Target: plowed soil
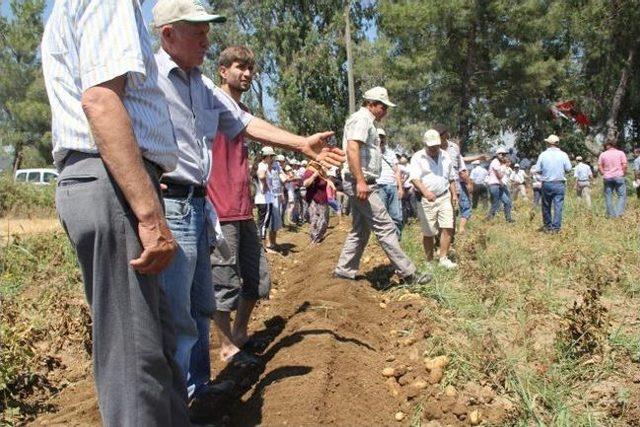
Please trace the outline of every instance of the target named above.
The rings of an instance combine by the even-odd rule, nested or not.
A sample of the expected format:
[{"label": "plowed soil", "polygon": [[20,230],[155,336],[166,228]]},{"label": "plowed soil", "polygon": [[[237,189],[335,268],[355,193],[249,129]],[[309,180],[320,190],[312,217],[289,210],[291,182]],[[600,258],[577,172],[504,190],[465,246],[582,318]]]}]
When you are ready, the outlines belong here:
[{"label": "plowed soil", "polygon": [[[218,423],[231,426],[276,425],[306,426],[327,424],[342,426],[415,425],[469,425],[479,423],[501,424],[507,422],[511,405],[487,387],[471,384],[457,388],[445,387],[443,377],[448,367],[434,368],[422,358],[427,350],[424,339],[433,328],[428,314],[437,308],[435,303],[401,290],[383,291],[375,287],[387,287],[391,276],[388,262],[375,242],[370,243],[363,259],[362,272],[366,277],[355,282],[333,278],[332,274],[346,234],[346,226],[331,227],[327,238],[321,245],[309,246],[305,231],[280,233],[279,241],[283,249],[282,253],[269,255],[273,282],[271,299],[257,306],[250,330],[269,341],[268,348],[259,356],[265,364],[265,370],[245,379],[241,396],[227,406]],[[89,363],[85,357],[69,355],[62,360],[67,367],[64,373],[68,386],[49,402],[55,411],[37,419],[34,425],[95,425],[100,423]],[[211,352],[215,377],[222,378],[227,375],[218,356],[218,348],[212,347]]]}]

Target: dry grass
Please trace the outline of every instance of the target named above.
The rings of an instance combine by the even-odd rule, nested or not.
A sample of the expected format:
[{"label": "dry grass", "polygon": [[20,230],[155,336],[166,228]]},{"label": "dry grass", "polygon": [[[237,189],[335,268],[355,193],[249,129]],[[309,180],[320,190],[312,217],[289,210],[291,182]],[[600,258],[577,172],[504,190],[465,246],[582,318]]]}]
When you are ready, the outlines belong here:
[{"label": "dry grass", "polygon": [[[637,403],[628,397],[640,392],[632,380],[637,370],[636,358],[640,356],[638,307],[640,295],[640,265],[638,261],[640,203],[630,198],[626,215],[618,221],[604,218],[602,203],[597,190],[592,213],[578,205],[572,193],[566,200],[563,230],[559,235],[540,233],[540,213],[530,222],[528,206],[520,204],[515,214],[517,223],[509,226],[501,218],[487,223],[477,211],[467,236],[459,239],[456,245],[460,268],[455,274],[433,266],[436,276],[433,282],[413,290],[437,301],[440,308],[432,314],[440,328],[429,340],[430,354],[449,354],[453,362],[446,378],[448,383],[463,384],[468,381],[490,384],[496,391],[509,397],[518,407],[517,425],[554,425],[567,426],[616,425],[637,422]],[[420,265],[425,263],[415,223],[405,235],[403,242],[406,250]]]}]

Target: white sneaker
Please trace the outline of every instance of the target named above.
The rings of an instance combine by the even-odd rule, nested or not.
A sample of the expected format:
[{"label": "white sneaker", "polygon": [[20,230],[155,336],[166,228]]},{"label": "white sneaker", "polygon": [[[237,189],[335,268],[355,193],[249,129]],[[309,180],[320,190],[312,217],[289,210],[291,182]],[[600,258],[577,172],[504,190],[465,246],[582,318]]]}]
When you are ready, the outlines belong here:
[{"label": "white sneaker", "polygon": [[457,268],[457,264],[453,262],[447,257],[446,256],[439,259],[439,265],[447,269],[455,269]]}]

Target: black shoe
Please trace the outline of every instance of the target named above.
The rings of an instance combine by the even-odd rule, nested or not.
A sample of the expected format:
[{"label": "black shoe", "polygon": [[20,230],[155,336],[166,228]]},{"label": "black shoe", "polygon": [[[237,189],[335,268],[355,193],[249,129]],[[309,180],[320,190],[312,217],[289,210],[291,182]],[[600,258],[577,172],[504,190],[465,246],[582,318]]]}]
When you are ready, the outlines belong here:
[{"label": "black shoe", "polygon": [[414,285],[420,285],[428,283],[433,279],[433,275],[428,272],[424,272],[416,271],[415,273],[405,277],[401,278],[401,284]]},{"label": "black shoe", "polygon": [[199,393],[196,397],[192,397],[189,401],[189,416],[192,422],[207,422],[217,420],[223,415],[223,411],[227,408],[229,402],[233,397],[236,385],[234,381],[230,380],[227,380],[217,383],[208,382],[205,389]]}]

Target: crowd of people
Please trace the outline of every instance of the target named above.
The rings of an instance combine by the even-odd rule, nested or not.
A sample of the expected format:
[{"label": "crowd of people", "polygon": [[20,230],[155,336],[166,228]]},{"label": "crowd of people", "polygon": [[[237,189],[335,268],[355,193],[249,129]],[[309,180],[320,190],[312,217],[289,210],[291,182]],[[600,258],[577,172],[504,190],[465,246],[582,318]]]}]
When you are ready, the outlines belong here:
[{"label": "crowd of people", "polygon": [[[279,251],[278,232],[284,226],[296,227],[308,222],[309,245],[323,244],[332,210],[341,222],[347,214],[353,222],[332,275],[341,280],[357,280],[361,258],[373,232],[402,283],[423,284],[431,280],[436,269],[419,270],[399,245],[405,224],[414,216],[419,221],[426,258],[446,269],[458,268],[449,253],[455,234],[464,234],[474,210],[485,209],[490,220],[502,209],[507,222],[513,222],[512,207],[516,199],[528,200],[527,183],[533,188],[533,205],[542,204],[543,230],[555,233],[560,229],[567,174],[573,167],[554,134],[545,139],[549,146],[531,168],[513,161],[502,146],[492,158],[486,155],[466,156],[441,123],[423,133],[423,148],[410,156],[395,152],[379,123],[395,105],[384,87],[375,87],[364,92],[360,109],[348,117],[342,132],[342,149],[328,145],[331,130],[304,137],[293,134],[252,115],[241,96],[250,89],[255,70],[255,57],[246,46],[230,46],[220,53],[217,65],[219,87],[200,70],[209,46],[210,25],[226,19],[210,13],[197,0],[159,0],[153,9],[153,24],[160,46],[154,54],[138,2],[56,1],[46,26],[41,51],[46,86],[52,110],[53,157],[60,172],[55,198],[61,222],[77,254],[92,318],[94,372],[102,420],[106,426],[136,425],[179,426],[215,417],[218,399],[233,385],[211,381],[210,332],[211,322],[220,343],[219,362],[239,370],[260,368],[262,361],[255,354],[267,345],[251,336],[247,328],[257,302],[269,296],[271,281],[266,253]],[[626,156],[609,142],[597,165],[603,178],[608,216],[622,216],[626,199]],[[589,207],[592,169],[579,158],[574,172],[579,195]],[[247,139],[263,144],[253,157]],[[640,182],[640,160],[635,159],[636,182]]]}]

